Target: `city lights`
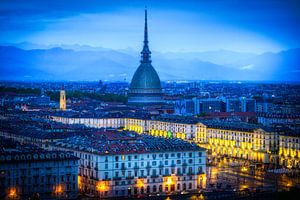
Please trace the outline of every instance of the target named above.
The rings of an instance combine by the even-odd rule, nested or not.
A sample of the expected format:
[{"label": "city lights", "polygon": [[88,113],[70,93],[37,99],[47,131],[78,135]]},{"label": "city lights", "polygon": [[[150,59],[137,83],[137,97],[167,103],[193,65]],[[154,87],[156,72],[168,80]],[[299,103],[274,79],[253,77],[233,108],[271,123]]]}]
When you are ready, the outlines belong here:
[{"label": "city lights", "polygon": [[105,181],[99,181],[96,186],[96,189],[101,192],[107,191],[109,188],[109,182]]},{"label": "city lights", "polygon": [[137,179],[137,183],[136,184],[138,188],[140,188],[144,187],[145,183],[144,185],[144,179]]},{"label": "city lights", "polygon": [[16,188],[10,188],[9,191],[8,195],[10,199],[11,198],[16,198],[17,196],[17,192]]},{"label": "city lights", "polygon": [[56,195],[61,195],[63,192],[63,188],[61,184],[55,186],[55,190],[54,191]]}]

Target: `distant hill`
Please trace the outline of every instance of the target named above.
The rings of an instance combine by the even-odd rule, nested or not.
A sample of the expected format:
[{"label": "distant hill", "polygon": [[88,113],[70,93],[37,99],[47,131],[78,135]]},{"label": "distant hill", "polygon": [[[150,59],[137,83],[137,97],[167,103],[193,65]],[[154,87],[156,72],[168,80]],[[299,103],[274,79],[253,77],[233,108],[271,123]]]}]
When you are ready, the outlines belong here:
[{"label": "distant hill", "polygon": [[[125,80],[130,81],[134,72],[138,66],[140,58],[139,53],[130,49],[118,51],[99,47],[94,47],[75,45],[46,49],[29,49],[34,46],[31,44],[21,44],[27,46],[27,50],[11,46],[0,46],[0,79],[5,80],[111,80]],[[299,67],[300,49],[292,49],[276,53],[266,53],[259,55],[248,53],[241,53],[222,50],[213,52],[187,53],[165,53],[153,52],[152,58],[154,67],[158,72],[162,80],[179,79],[200,80],[288,80],[299,81],[300,65]],[[68,47],[73,49],[64,49]]]}]

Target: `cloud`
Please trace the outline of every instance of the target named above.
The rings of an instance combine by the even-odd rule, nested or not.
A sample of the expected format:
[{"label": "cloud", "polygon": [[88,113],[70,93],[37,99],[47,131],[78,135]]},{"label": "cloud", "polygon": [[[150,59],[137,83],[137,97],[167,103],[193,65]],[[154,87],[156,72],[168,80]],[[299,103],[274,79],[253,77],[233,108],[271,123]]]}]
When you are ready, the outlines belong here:
[{"label": "cloud", "polygon": [[253,69],[254,65],[252,64],[244,66],[242,66],[241,69],[244,70],[249,70]]}]

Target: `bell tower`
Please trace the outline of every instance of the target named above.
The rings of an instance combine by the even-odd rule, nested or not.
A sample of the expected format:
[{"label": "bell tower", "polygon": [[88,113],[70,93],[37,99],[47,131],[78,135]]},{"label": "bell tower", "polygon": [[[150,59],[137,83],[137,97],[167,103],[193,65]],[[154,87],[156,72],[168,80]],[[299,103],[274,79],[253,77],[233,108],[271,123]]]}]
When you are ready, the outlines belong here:
[{"label": "bell tower", "polygon": [[64,87],[63,85],[60,91],[60,103],[59,101],[60,110],[65,111],[66,109],[66,93],[64,89]]}]

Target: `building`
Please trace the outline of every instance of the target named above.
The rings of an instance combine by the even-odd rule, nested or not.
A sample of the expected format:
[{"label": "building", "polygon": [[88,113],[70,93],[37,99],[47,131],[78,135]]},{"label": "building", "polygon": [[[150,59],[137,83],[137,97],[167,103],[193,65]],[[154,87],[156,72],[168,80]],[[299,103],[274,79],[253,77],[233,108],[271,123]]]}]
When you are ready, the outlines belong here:
[{"label": "building", "polygon": [[279,137],[279,164],[285,166],[286,166],[289,168],[300,168],[300,136],[294,133],[289,133],[287,134],[281,134]]},{"label": "building", "polygon": [[66,93],[64,89],[64,87],[62,87],[62,89],[60,91],[60,99],[59,104],[60,110],[65,111],[66,109]]},{"label": "building", "polygon": [[221,99],[217,99],[209,98],[207,99],[200,99],[200,112],[203,113],[207,113],[220,112],[224,112],[225,110],[225,104]]},{"label": "building", "polygon": [[256,112],[256,100],[251,98],[240,97],[242,98],[240,98],[241,104],[241,111],[244,112]]},{"label": "building", "polygon": [[148,105],[159,104],[163,103],[162,95],[162,91],[160,79],[157,73],[153,67],[151,63],[151,51],[149,50],[148,41],[147,15],[147,10],[145,10],[145,17],[144,40],[144,44],[143,49],[141,53],[141,58],[140,65],[134,74],[129,87],[128,100],[128,104],[143,105]]},{"label": "building", "polygon": [[133,132],[102,129],[92,136],[78,136],[55,142],[49,145],[51,150],[69,151],[73,151],[76,156],[80,158],[79,165],[79,189],[89,195],[96,197],[101,197],[136,196],[163,193],[170,193],[186,191],[195,191],[205,187],[206,156],[205,149],[185,141],[173,138],[154,137],[149,135],[139,134]]},{"label": "building", "polygon": [[237,158],[241,158],[257,162],[264,163],[277,163],[276,156],[277,158],[278,144],[278,133],[274,130],[249,124],[243,123],[237,123],[227,122],[223,123],[217,122],[204,122],[205,128],[205,134],[197,134],[197,138],[199,145],[209,150],[213,158],[219,156],[223,156]]},{"label": "building", "polygon": [[265,126],[270,126],[273,124],[283,124],[287,125],[291,124],[296,125],[300,125],[300,114],[292,114],[274,113],[258,113],[257,115],[258,119],[258,123],[260,123],[264,125]]},{"label": "building", "polygon": [[[278,152],[280,147],[279,142],[279,135],[284,135],[286,131],[278,130],[274,128],[258,125],[240,122],[213,121],[209,120],[201,120],[191,117],[169,116],[162,116],[154,118],[127,117],[119,118],[93,119],[69,119],[64,117],[56,116],[51,118],[56,121],[65,123],[72,122],[80,122],[92,127],[118,127],[122,127],[126,130],[134,131],[138,133],[146,133],[155,137],[174,138],[178,138],[196,143],[200,146],[209,150],[210,158],[220,157],[224,156],[229,157],[247,159],[255,162],[264,163],[281,164],[287,168],[287,162],[279,162],[278,158],[279,156]],[[296,140],[291,140],[291,143],[297,145]],[[104,122],[106,123],[99,123],[99,121]],[[300,140],[299,136],[296,136]]]},{"label": "building", "polygon": [[199,109],[198,107],[199,105],[198,100],[197,98],[193,98],[191,99],[182,99],[175,101],[174,109],[176,114],[190,115],[194,115],[199,113]]},{"label": "building", "polygon": [[226,99],[226,112],[241,112],[242,110],[242,104],[240,100],[241,99],[233,98],[235,99],[228,98],[230,99]]},{"label": "building", "polygon": [[185,99],[177,100],[174,106],[176,115],[177,114],[190,115],[194,115],[202,113],[206,113],[223,112],[225,111],[225,104],[222,100],[218,99],[211,98],[205,99],[195,98],[191,98],[189,99]]},{"label": "building", "polygon": [[0,155],[0,191],[0,199],[26,199],[30,198],[49,199],[59,198],[68,199],[76,199],[78,194],[78,158],[74,156],[70,152],[54,151],[46,151],[31,145],[25,145],[9,139],[5,139],[1,137],[0,144],[1,142]]}]

